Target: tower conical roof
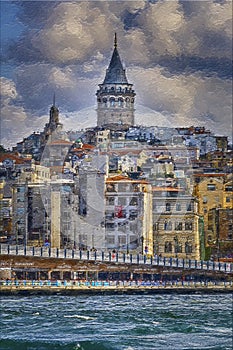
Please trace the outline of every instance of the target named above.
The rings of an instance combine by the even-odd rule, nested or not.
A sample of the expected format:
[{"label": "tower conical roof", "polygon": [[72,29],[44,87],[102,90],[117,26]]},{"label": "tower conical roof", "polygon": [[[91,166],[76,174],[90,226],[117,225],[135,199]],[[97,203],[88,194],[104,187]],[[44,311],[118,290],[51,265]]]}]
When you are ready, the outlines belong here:
[{"label": "tower conical roof", "polygon": [[103,84],[112,84],[117,83],[124,84],[128,84],[127,77],[126,79],[125,69],[123,69],[123,68],[119,54],[117,48],[117,42],[116,33],[115,35],[114,46],[114,50],[112,56],[108,69],[106,71],[106,75]]}]

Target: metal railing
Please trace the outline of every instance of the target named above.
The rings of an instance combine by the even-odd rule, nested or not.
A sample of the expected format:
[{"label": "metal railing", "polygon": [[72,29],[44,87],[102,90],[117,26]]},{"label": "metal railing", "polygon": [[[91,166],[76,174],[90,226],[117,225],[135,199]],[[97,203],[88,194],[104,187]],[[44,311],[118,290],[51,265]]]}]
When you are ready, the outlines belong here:
[{"label": "metal railing", "polygon": [[128,254],[119,252],[115,253],[102,251],[97,251],[64,249],[45,247],[40,247],[17,245],[0,244],[0,254],[12,255],[45,257],[52,258],[75,259],[87,261],[114,262],[129,264],[138,264],[178,268],[185,269],[219,271],[227,273],[233,273],[233,263],[210,261],[203,261],[188,259],[184,259],[169,257],[161,257],[157,256],[155,257],[139,254]]},{"label": "metal railing", "polygon": [[169,280],[165,280],[161,281],[157,280],[152,280],[148,281],[142,280],[93,280],[95,281],[86,280],[25,280],[27,279],[21,280],[16,279],[12,280],[9,279],[5,280],[0,280],[0,287],[6,287],[27,288],[39,288],[37,287],[46,288],[52,288],[56,287],[67,288],[100,287],[127,288],[149,287],[152,288],[193,288],[208,288],[213,289],[217,288],[228,289],[232,289],[232,281],[192,281]]}]

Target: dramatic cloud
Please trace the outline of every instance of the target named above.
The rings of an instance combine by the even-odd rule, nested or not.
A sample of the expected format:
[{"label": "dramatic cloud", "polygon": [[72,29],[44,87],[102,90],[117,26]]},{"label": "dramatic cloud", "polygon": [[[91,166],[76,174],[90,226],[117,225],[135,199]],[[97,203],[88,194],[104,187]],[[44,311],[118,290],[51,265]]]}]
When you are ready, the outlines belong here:
[{"label": "dramatic cloud", "polygon": [[23,137],[27,137],[33,130],[40,130],[42,125],[44,125],[48,118],[43,116],[39,118],[31,115],[31,114],[26,112],[23,106],[20,106],[20,97],[16,90],[14,82],[5,78],[1,78],[0,85],[1,83],[1,97],[0,95],[1,103],[1,141],[6,147],[10,147],[15,145],[15,144],[23,139]]},{"label": "dramatic cloud", "polygon": [[[4,16],[8,10],[14,11],[18,9],[16,20],[23,28],[12,42],[13,34],[9,33],[9,43],[5,32],[4,38],[2,71],[7,79],[4,80],[1,93],[4,101],[4,119],[9,121],[2,124],[3,133],[9,136],[10,120],[14,121],[25,136],[27,130],[34,131],[38,121],[42,131],[44,118],[47,114],[55,91],[56,99],[64,124],[78,126],[82,120],[83,126],[96,120],[94,108],[98,84],[102,82],[112,53],[114,32],[118,33],[118,45],[121,58],[126,67],[127,75],[136,90],[136,108],[143,104],[156,112],[147,117],[142,117],[142,109],[135,120],[158,123],[166,120],[172,125],[204,125],[219,134],[232,135],[230,130],[232,110],[231,92],[232,72],[232,3],[227,1],[150,1],[19,1],[12,3],[2,2]],[[88,113],[88,117],[82,118],[83,112]]]}]

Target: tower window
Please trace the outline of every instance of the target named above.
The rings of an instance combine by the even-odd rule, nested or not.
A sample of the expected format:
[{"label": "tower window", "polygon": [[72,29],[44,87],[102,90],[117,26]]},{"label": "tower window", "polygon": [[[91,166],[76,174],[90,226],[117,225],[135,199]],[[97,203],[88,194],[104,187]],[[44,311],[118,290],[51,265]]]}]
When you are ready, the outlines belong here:
[{"label": "tower window", "polygon": [[118,106],[121,107],[123,106],[123,100],[124,99],[120,98],[118,100]]},{"label": "tower window", "polygon": [[113,107],[115,106],[115,98],[110,98],[110,106]]}]

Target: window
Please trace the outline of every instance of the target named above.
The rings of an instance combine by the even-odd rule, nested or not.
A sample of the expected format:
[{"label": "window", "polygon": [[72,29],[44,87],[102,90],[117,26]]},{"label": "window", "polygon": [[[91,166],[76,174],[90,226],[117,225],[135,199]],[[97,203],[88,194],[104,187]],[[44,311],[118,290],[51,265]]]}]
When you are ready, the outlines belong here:
[{"label": "window", "polygon": [[24,198],[17,198],[17,203],[22,202],[24,202]]},{"label": "window", "polygon": [[23,187],[18,187],[17,190],[18,193],[22,193],[25,192],[25,188]]},{"label": "window", "polygon": [[207,190],[210,191],[215,191],[216,189],[216,185],[214,184],[207,184]]},{"label": "window", "polygon": [[122,245],[126,244],[126,236],[121,235],[119,236],[118,237],[118,244],[121,245]]},{"label": "window", "polygon": [[138,228],[138,224],[137,221],[133,221],[129,223],[130,231],[133,232],[137,232]]},{"label": "window", "polygon": [[176,254],[177,253],[182,253],[182,245],[177,241],[176,243],[175,241],[175,245],[174,248],[176,249],[174,249]]},{"label": "window", "polygon": [[124,99],[120,98],[118,100],[118,106],[121,107],[123,106],[123,100]]},{"label": "window", "polygon": [[125,197],[118,197],[118,205],[123,206],[125,206],[127,203],[127,198]]},{"label": "window", "polygon": [[107,205],[114,205],[115,199],[114,197],[107,197],[106,199]]},{"label": "window", "polygon": [[135,210],[130,210],[129,215],[129,219],[132,220],[133,220],[138,217],[138,212]]},{"label": "window", "polygon": [[229,203],[231,202],[231,197],[226,197],[226,202]]},{"label": "window", "polygon": [[171,242],[165,242],[164,251],[166,253],[171,253],[172,251],[172,246]]},{"label": "window", "polygon": [[79,242],[80,246],[86,246],[87,242],[87,235],[83,234],[80,234],[79,237]]},{"label": "window", "polygon": [[153,231],[157,231],[159,228],[159,227],[158,223],[154,223],[153,226]]},{"label": "window", "polygon": [[110,220],[114,218],[114,212],[106,212],[105,214],[105,218],[108,220]]},{"label": "window", "polygon": [[19,215],[23,215],[25,211],[24,212],[24,208],[18,208],[17,211],[18,216]]},{"label": "window", "polygon": [[176,205],[176,211],[181,211],[181,205],[182,204],[178,203]]},{"label": "window", "polygon": [[71,227],[70,223],[64,223],[63,225],[63,229],[64,231],[68,231],[72,228]]},{"label": "window", "polygon": [[166,203],[166,211],[170,211],[171,209],[171,204],[170,203]]},{"label": "window", "polygon": [[110,106],[113,107],[115,106],[115,99],[114,98],[110,98]]},{"label": "window", "polygon": [[191,254],[193,249],[192,250],[192,245],[188,242],[186,242],[185,245],[185,253],[187,254]]},{"label": "window", "polygon": [[182,225],[183,227],[182,222],[176,222],[175,225],[175,230],[180,231],[182,230]]},{"label": "window", "polygon": [[126,192],[128,189],[128,185],[126,184],[119,183],[118,186],[118,192]]},{"label": "window", "polygon": [[113,236],[107,236],[107,244],[110,245],[114,245],[115,243],[115,236],[111,235]]},{"label": "window", "polygon": [[203,204],[207,204],[208,200],[208,197],[207,196],[203,196]]},{"label": "window", "polygon": [[133,185],[133,191],[135,192],[139,192],[140,190],[140,189],[139,185]]},{"label": "window", "polygon": [[121,224],[123,223],[118,223],[118,231],[126,233],[127,229],[126,223],[125,225],[123,225]]},{"label": "window", "polygon": [[226,186],[225,187],[225,191],[228,192],[232,192],[233,190],[233,186],[228,185]]},{"label": "window", "polygon": [[114,231],[115,227],[115,224],[113,223],[106,223],[105,225],[106,229],[110,231]]},{"label": "window", "polygon": [[107,191],[110,192],[116,192],[115,189],[115,185],[111,184],[107,184]]},{"label": "window", "polygon": [[138,244],[138,240],[136,236],[135,235],[131,235],[130,238],[130,244],[133,244],[137,246]]},{"label": "window", "polygon": [[193,226],[193,223],[189,221],[188,221],[186,222],[185,223],[185,230],[192,230]]},{"label": "window", "polygon": [[187,211],[190,211],[188,212],[192,211],[192,204],[190,203],[188,203],[186,207]]},{"label": "window", "polygon": [[131,206],[135,206],[138,205],[138,198],[136,197],[132,197],[134,198],[131,198],[129,205]]},{"label": "window", "polygon": [[168,221],[165,221],[164,226],[164,230],[168,230],[166,231],[170,230],[168,231],[172,230],[172,222],[170,221],[166,222]]}]

